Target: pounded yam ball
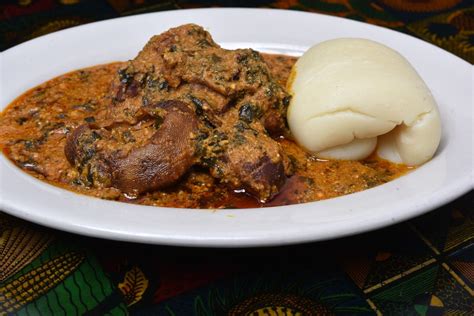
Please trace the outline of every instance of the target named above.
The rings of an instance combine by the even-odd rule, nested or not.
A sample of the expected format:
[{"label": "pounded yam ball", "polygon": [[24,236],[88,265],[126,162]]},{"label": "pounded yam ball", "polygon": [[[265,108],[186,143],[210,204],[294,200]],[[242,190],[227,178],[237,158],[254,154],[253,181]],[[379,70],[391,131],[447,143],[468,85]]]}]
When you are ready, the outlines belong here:
[{"label": "pounded yam ball", "polygon": [[415,70],[404,57],[392,49],[379,43],[365,39],[343,38],[323,42],[312,47],[300,57],[293,68],[287,87],[293,96],[289,107],[287,116],[290,129],[297,142],[318,157],[332,159],[358,160],[366,158],[377,148],[378,155],[388,160],[409,165],[419,165],[430,159],[434,154],[439,144],[441,133],[440,119],[436,103],[429,89]]}]

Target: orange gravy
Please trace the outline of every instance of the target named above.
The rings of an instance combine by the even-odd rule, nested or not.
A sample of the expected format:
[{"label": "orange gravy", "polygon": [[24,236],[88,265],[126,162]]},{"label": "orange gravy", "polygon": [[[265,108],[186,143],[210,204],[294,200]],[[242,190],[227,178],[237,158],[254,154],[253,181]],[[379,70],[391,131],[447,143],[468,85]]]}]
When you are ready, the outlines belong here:
[{"label": "orange gravy", "polygon": [[[284,139],[278,140],[290,158],[297,173],[289,179],[281,193],[268,203],[263,204],[239,190],[231,190],[210,176],[204,169],[193,169],[176,185],[166,189],[148,193],[137,198],[124,195],[116,188],[94,188],[86,187],[77,180],[78,174],[65,158],[64,149],[67,133],[82,123],[93,120],[98,117],[110,101],[107,96],[109,85],[122,63],[118,62],[83,69],[71,72],[48,81],[26,92],[9,105],[0,116],[0,147],[5,155],[19,167],[33,176],[52,184],[73,191],[101,198],[148,205],[172,207],[201,208],[241,208],[284,205],[321,200],[361,191],[390,181],[406,173],[410,168],[404,165],[394,164],[374,156],[362,161],[326,161],[317,159],[290,140]],[[272,73],[284,87],[296,58],[289,56],[262,54]]]}]

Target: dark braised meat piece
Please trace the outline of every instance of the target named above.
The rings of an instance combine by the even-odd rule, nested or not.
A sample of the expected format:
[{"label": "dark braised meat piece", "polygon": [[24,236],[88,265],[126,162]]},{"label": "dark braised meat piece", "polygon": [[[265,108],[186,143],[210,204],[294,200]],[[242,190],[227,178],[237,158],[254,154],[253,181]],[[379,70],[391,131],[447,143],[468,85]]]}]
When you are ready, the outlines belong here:
[{"label": "dark braised meat piece", "polygon": [[[129,194],[135,195],[168,186],[177,181],[195,162],[195,143],[194,136],[198,129],[199,122],[194,114],[187,105],[179,101],[166,101],[153,106],[162,116],[151,116],[142,120],[141,130],[152,129],[151,137],[141,144],[132,146],[126,151],[126,140],[119,140],[107,129],[93,129],[85,124],[76,128],[68,138],[65,149],[65,153],[70,163],[74,165],[88,184],[99,186],[113,186]],[[134,137],[131,131],[129,138]]]},{"label": "dark braised meat piece", "polygon": [[198,129],[199,122],[192,111],[183,103],[179,101],[167,101],[156,105],[156,107],[165,110],[161,126],[156,126],[157,130],[146,145],[132,149],[128,154],[122,155],[119,153],[114,153],[110,158],[110,164],[112,172],[112,184],[123,191],[128,192],[136,191],[139,193],[165,187],[170,185],[177,181],[195,162],[195,145],[194,136]]},{"label": "dark braised meat piece", "polygon": [[244,188],[246,192],[264,201],[279,192],[290,172],[289,161],[278,143],[267,134],[262,124],[258,122],[248,123],[239,118],[237,111],[229,111],[222,118],[222,125],[212,131],[210,137],[206,138],[200,148],[200,163],[209,168],[211,175],[235,188]]},{"label": "dark braised meat piece", "polygon": [[278,192],[291,172],[287,158],[280,146],[272,137],[287,134],[286,117],[289,95],[271,76],[259,53],[249,49],[227,50],[221,48],[212,39],[210,34],[197,25],[189,24],[168,31],[152,38],[134,60],[129,61],[119,72],[111,88],[111,103],[104,118],[97,121],[92,125],[79,127],[69,136],[65,151],[70,162],[75,165],[82,183],[100,186],[114,186],[125,192],[136,194],[168,186],[176,182],[191,166],[197,164],[209,168],[211,175],[235,189],[243,189],[263,201],[267,201]]},{"label": "dark braised meat piece", "polygon": [[106,159],[102,153],[98,153],[97,146],[97,140],[101,139],[106,131],[100,130],[94,130],[85,124],[78,127],[68,136],[65,148],[65,155],[71,165],[75,166],[79,174],[79,178],[84,183],[89,185],[94,184],[100,187],[107,187],[111,185],[111,171]]}]

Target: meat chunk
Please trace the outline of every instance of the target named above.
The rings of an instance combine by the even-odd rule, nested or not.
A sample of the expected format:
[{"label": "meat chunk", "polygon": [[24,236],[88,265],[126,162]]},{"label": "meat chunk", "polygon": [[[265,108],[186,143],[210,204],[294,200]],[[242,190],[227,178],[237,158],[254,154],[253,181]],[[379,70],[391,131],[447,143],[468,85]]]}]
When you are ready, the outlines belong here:
[{"label": "meat chunk", "polygon": [[241,119],[237,110],[226,112],[222,119],[223,123],[218,129],[214,129],[212,135],[206,139],[200,153],[200,163],[208,167],[212,175],[236,189],[243,189],[248,193],[264,201],[276,195],[285,182],[286,175],[290,173],[289,162],[280,145],[269,136],[260,122],[249,122]]},{"label": "meat chunk", "polygon": [[75,129],[68,137],[65,147],[65,154],[71,165],[75,166],[80,176],[81,181],[85,184],[89,185],[94,184],[100,187],[107,187],[111,185],[111,171],[110,167],[102,153],[97,151],[97,141],[102,138],[103,131],[99,130],[95,130],[85,124]]},{"label": "meat chunk", "polygon": [[189,24],[168,31],[152,38],[134,60],[130,61],[127,66],[119,71],[119,75],[114,83],[114,103],[109,109],[109,118],[113,121],[121,121],[136,122],[140,116],[143,104],[154,101],[175,99],[192,103],[198,112],[204,113],[210,117],[215,125],[219,125],[219,115],[233,108],[239,108],[245,104],[252,104],[262,115],[258,118],[269,132],[275,134],[286,134],[286,112],[289,102],[289,95],[273,78],[259,53],[250,49],[226,50],[219,47],[212,39],[209,33],[197,25]]},{"label": "meat chunk", "polygon": [[[118,73],[111,86],[111,102],[102,121],[93,126],[79,126],[69,137],[65,152],[70,162],[74,164],[87,183],[95,185],[114,186],[125,192],[140,193],[168,186],[176,182],[192,166],[196,164],[209,168],[211,175],[233,188],[241,188],[263,201],[267,201],[278,192],[291,172],[286,156],[279,145],[272,137],[288,134],[286,123],[286,112],[290,96],[272,77],[259,53],[250,49],[224,50],[215,43],[208,32],[196,25],[190,24],[172,29],[151,39],[135,59],[131,60]],[[126,130],[134,137],[134,142],[121,142],[120,137]],[[161,125],[155,132],[151,126],[159,121]]]},{"label": "meat chunk", "polygon": [[90,183],[96,185],[112,185],[131,195],[136,195],[148,191],[165,187],[175,182],[194,164],[195,142],[193,138],[198,128],[199,123],[193,112],[184,103],[177,101],[168,101],[156,105],[153,107],[163,115],[163,121],[159,126],[155,126],[158,130],[141,146],[133,147],[128,153],[113,146],[111,151],[108,146],[103,146],[104,141],[107,145],[113,142],[113,136],[107,131],[94,129],[86,125],[79,126],[68,138],[65,149],[66,157],[81,173],[85,173],[85,178]]},{"label": "meat chunk", "polygon": [[177,101],[167,101],[157,105],[158,108],[166,110],[163,123],[147,144],[141,147],[135,148],[125,156],[118,154],[111,155],[109,159],[110,170],[112,170],[112,184],[123,191],[128,192],[140,193],[168,186],[175,182],[194,164],[195,142],[193,138],[198,129],[198,121],[195,116],[184,103]]}]

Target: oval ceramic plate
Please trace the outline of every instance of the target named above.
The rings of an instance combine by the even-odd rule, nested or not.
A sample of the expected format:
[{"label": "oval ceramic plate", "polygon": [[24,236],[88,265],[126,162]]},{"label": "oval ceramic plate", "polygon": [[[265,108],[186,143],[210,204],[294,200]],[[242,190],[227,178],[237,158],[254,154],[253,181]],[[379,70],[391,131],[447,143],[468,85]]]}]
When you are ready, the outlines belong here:
[{"label": "oval ceramic plate", "polygon": [[381,42],[399,51],[411,62],[431,89],[439,105],[443,122],[443,134],[441,146],[433,159],[413,172],[392,182],[362,192],[324,201],[289,206],[257,209],[209,210],[177,209],[141,206],[102,200],[77,194],[46,184],[24,173],[0,154],[1,186],[1,209],[18,217],[52,227],[80,234],[112,239],[161,244],[195,246],[221,246],[230,247],[285,244],[328,239],[371,230],[396,223],[426,212],[454,199],[472,188],[473,157],[472,152],[472,66],[449,53],[427,43],[400,33],[362,23],[322,15],[289,11],[244,9],[205,9],[172,11],[128,17],[80,26],[45,36],[14,47],[1,54],[1,86],[0,107],[3,108],[16,97],[35,85],[69,71],[92,65],[133,58],[151,36],[184,23],[196,23],[205,27],[221,45],[227,48],[250,47],[261,51],[299,55],[310,46],[324,40],[341,37],[362,37]]}]

